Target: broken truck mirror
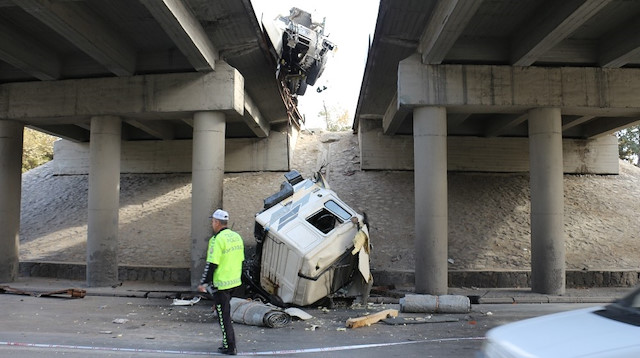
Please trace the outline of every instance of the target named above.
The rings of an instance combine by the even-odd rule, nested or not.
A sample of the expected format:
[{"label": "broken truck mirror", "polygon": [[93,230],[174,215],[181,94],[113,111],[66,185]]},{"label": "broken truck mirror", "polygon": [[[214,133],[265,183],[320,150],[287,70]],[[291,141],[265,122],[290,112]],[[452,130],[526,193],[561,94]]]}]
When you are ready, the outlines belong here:
[{"label": "broken truck mirror", "polygon": [[256,253],[246,264],[243,276],[249,290],[254,292],[254,296],[279,306],[307,306],[327,298],[332,299],[337,298],[354,299],[359,295],[366,303],[373,281],[369,268],[370,245],[366,216],[357,213],[345,203],[331,190],[320,172],[305,180],[296,170],[285,174],[286,181],[282,183],[280,191],[264,199],[264,207],[256,215],[254,231],[256,242]]}]

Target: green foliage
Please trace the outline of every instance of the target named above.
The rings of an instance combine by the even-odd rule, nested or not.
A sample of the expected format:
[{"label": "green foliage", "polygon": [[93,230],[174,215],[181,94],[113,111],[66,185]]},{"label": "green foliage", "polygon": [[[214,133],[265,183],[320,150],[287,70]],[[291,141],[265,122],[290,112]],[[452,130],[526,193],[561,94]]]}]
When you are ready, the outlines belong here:
[{"label": "green foliage", "polygon": [[618,138],[619,158],[626,160],[630,162],[635,165],[638,165],[638,157],[640,154],[640,124],[632,127],[622,130],[616,133],[616,135]]},{"label": "green foliage", "polygon": [[22,165],[22,171],[23,173],[27,171],[43,164],[53,159],[53,143],[57,138],[53,136],[25,127],[24,131]]},{"label": "green foliage", "polygon": [[638,165],[638,157],[640,154],[640,124],[620,131],[616,133],[618,140],[619,158],[630,162],[633,164]]},{"label": "green foliage", "polygon": [[323,101],[323,110],[319,112],[319,116],[324,118],[326,123],[327,130],[333,132],[349,130],[352,126],[349,124],[350,118],[348,110],[341,108],[333,107],[329,109]]}]

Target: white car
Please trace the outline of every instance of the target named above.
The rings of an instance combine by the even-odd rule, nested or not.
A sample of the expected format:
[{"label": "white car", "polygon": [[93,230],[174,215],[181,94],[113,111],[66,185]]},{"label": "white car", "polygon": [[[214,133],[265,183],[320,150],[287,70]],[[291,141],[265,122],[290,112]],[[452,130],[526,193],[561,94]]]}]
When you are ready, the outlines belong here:
[{"label": "white car", "polygon": [[518,358],[522,357],[569,358],[578,357],[603,358],[640,357],[640,288],[625,297],[609,305],[576,310],[527,319],[497,327],[488,331],[482,351],[478,356],[489,358]]}]

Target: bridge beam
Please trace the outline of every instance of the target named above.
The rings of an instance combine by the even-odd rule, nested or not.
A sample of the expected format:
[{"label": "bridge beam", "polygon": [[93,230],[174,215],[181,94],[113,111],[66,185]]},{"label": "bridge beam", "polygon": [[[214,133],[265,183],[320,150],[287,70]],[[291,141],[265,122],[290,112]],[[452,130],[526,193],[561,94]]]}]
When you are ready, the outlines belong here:
[{"label": "bridge beam", "polygon": [[204,73],[182,73],[147,75],[125,77],[94,78],[58,81],[10,83],[0,85],[0,118],[24,121],[36,126],[40,124],[73,124],[84,118],[115,115],[126,117],[152,118],[154,114],[184,118],[190,116],[199,111],[224,111],[227,115],[239,118],[244,115],[245,98],[244,79],[238,71],[222,61],[218,61],[216,71]]},{"label": "bridge beam", "polygon": [[204,72],[215,70],[215,62],[218,58],[218,51],[213,45],[199,21],[187,5],[181,1],[175,0],[142,0],[142,2],[147,8],[180,50],[188,59],[197,71]]},{"label": "bridge beam", "polygon": [[132,47],[122,39],[120,35],[110,29],[103,21],[87,10],[78,6],[68,6],[62,2],[58,2],[39,0],[22,0],[15,3],[28,13],[41,21],[74,45],[103,65],[117,76],[131,76],[135,71],[136,54]]},{"label": "bridge beam", "polygon": [[527,109],[548,107],[561,108],[563,115],[622,117],[629,117],[628,123],[632,123],[640,113],[640,69],[631,68],[607,69],[588,67],[564,67],[560,68],[471,65],[423,65],[418,54],[399,62],[398,77],[397,107],[443,106],[453,113],[521,113]]},{"label": "bridge beam", "polygon": [[17,122],[0,120],[0,199],[0,244],[0,282],[12,282],[18,277],[19,255],[19,238],[21,195],[21,173],[23,138],[23,125]]}]

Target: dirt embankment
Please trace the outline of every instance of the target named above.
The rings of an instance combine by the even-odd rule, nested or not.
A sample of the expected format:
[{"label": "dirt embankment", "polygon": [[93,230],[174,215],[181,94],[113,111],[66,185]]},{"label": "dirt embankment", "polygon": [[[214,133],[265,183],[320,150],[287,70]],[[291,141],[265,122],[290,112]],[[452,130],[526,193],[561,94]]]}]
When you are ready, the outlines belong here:
[{"label": "dirt embankment", "polygon": [[[361,171],[357,137],[349,132],[316,134],[302,133],[297,142],[291,167],[308,177],[324,163],[328,164],[326,176],[331,186],[345,202],[360,212],[366,212],[371,223],[371,234],[373,245],[372,266],[377,269],[412,269],[414,265],[413,242],[414,212],[413,172],[397,171]],[[530,207],[528,174],[449,173],[448,182],[449,208],[449,255],[451,269],[530,269]],[[621,161],[620,176],[568,175],[564,176],[566,253],[567,269],[637,269],[640,265],[640,222],[637,218],[640,193],[640,169]],[[190,262],[191,174],[157,174],[153,175],[125,175],[121,176],[119,259],[121,264],[188,267]],[[88,176],[53,176],[48,164],[23,174],[23,186],[20,241],[20,259],[73,262],[84,262],[86,257]],[[224,182],[224,206],[230,213],[232,226],[252,245],[254,215],[262,208],[262,199],[278,191],[284,173],[261,172],[226,174]]]}]

